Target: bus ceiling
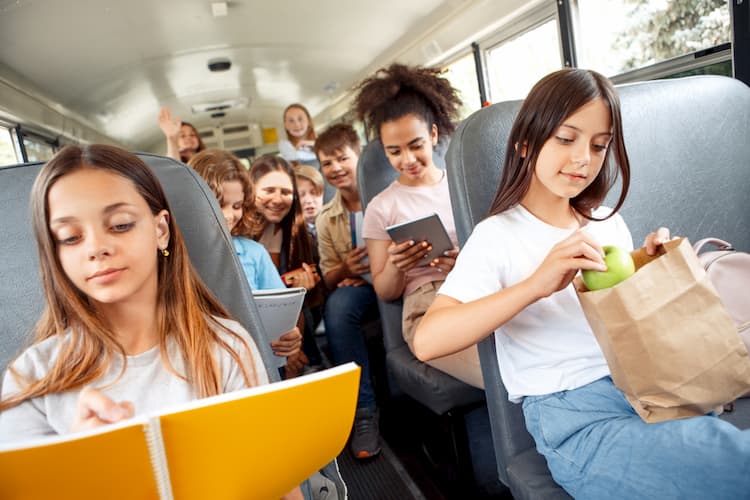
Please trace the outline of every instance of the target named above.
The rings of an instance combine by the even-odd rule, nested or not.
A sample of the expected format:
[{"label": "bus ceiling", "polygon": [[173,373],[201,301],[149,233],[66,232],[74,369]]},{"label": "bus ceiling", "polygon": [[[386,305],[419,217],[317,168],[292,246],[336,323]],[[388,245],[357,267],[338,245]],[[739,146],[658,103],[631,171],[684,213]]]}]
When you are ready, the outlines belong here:
[{"label": "bus ceiling", "polygon": [[[163,152],[163,138],[156,123],[160,107],[169,107],[173,114],[222,141],[263,150],[267,129],[276,129],[278,138],[283,136],[282,111],[289,103],[302,102],[312,113],[316,127],[350,116],[352,87],[364,77],[393,61],[444,67],[448,78],[461,90],[466,115],[490,101],[522,98],[530,85],[543,74],[568,64],[596,69],[621,82],[704,72],[724,73],[750,83],[750,2],[670,0],[656,4],[642,0],[509,0],[488,2],[483,0],[383,0],[376,2],[329,0],[302,3],[296,0],[221,2],[201,0],[59,1],[18,0],[0,3],[0,122],[40,133],[50,145],[72,142],[108,142],[136,150]],[[674,19],[674,12],[690,12],[690,19]],[[231,142],[239,127],[248,132]],[[658,19],[660,32],[648,31]]]}]

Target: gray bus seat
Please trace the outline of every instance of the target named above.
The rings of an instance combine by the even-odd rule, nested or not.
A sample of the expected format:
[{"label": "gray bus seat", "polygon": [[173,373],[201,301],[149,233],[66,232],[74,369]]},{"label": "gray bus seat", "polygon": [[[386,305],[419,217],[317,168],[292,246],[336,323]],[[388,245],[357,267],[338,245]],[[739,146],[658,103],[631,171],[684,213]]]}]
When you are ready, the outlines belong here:
[{"label": "gray bus seat", "polygon": [[[621,212],[631,231],[635,246],[642,244],[647,233],[662,225],[670,228],[673,235],[687,236],[692,242],[709,235],[731,241],[739,250],[750,251],[750,140],[750,89],[741,82],[727,77],[701,76],[688,78],[628,84],[619,87],[626,144],[631,163],[630,193]],[[496,190],[510,128],[521,103],[516,101],[496,104],[475,113],[465,120],[454,135],[447,155],[448,175],[459,241],[463,244],[477,222],[484,218]],[[494,341],[489,337],[480,343],[480,355],[500,477],[506,481],[516,499],[570,498],[552,479],[543,457],[536,452],[533,441],[526,430],[520,405],[510,403],[499,373]],[[750,399],[736,401],[735,411],[721,416],[741,428],[750,427]],[[620,191],[616,185],[604,203],[611,207]]]},{"label": "gray bus seat", "polygon": [[[272,361],[274,356],[260,321],[259,315],[214,194],[194,170],[172,159],[150,154],[137,154],[156,174],[164,188],[171,206],[173,216],[183,234],[192,262],[203,280],[226,308],[248,331],[256,342],[266,366],[276,366]],[[29,219],[29,195],[33,181],[44,163],[33,163],[0,168],[0,261],[4,262],[0,268],[0,369],[4,373],[8,363],[17,356],[28,343],[29,333],[43,310],[43,298],[37,260],[37,254]],[[341,499],[345,489],[334,461],[321,471],[336,483]],[[269,370],[270,381],[280,380],[278,370]],[[306,498],[312,498],[306,481],[302,488]]]},{"label": "gray bus seat", "polygon": [[[273,355],[261,327],[250,291],[239,263],[214,195],[197,173],[182,163],[156,155],[140,154],[141,158],[154,170],[166,192],[175,218],[184,236],[193,265],[212,291],[254,338],[267,366],[271,366]],[[39,317],[43,308],[43,299],[38,269],[36,248],[30,226],[28,200],[32,184],[43,163],[35,163],[0,168],[0,206],[3,210],[0,225],[0,257],[4,263],[0,271],[0,298],[2,321],[0,325],[0,367],[4,370],[8,362],[20,352],[35,322]],[[278,373],[268,373],[272,380],[279,380]]]},{"label": "gray bus seat", "polygon": [[[408,347],[402,336],[402,300],[387,302],[378,299],[386,354],[386,363],[391,379],[391,386],[394,382],[398,389],[438,415],[442,415],[455,408],[482,402],[484,398],[484,391],[468,385],[416,359]],[[369,143],[363,150],[358,162],[358,182],[363,208],[366,212],[366,204],[399,176],[386,157],[380,140],[376,139]],[[436,154],[433,159],[439,167],[444,168],[444,159],[440,154]]]}]

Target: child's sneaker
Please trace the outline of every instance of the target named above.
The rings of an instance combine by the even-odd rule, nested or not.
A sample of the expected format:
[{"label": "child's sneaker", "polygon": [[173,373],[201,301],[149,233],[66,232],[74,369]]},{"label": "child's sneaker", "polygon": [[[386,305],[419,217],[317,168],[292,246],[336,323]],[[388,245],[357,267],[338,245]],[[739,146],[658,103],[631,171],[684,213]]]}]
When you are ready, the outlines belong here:
[{"label": "child's sneaker", "polygon": [[381,449],[379,442],[379,434],[378,411],[365,408],[360,408],[356,411],[350,445],[351,452],[355,458],[362,459],[373,457],[379,453]]}]

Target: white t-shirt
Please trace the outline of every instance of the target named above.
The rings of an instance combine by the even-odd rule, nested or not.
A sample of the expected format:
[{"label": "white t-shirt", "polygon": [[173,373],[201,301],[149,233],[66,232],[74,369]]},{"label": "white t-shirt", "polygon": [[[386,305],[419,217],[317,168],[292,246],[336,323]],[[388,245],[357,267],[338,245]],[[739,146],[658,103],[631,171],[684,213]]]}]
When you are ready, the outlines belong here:
[{"label": "white t-shirt", "polygon": [[[136,415],[153,412],[177,404],[197,399],[197,395],[190,384],[167,369],[161,359],[158,345],[143,353],[127,357],[127,368],[123,376],[113,384],[109,385],[119,376],[122,366],[122,358],[115,357],[111,366],[105,375],[90,386],[94,388],[102,388],[102,392],[115,401],[131,401],[134,405]],[[0,442],[32,438],[47,435],[68,434],[74,420],[80,388],[67,392],[50,394],[25,401],[19,405],[0,413]],[[52,337],[28,348],[12,365],[17,371],[33,380],[41,379],[54,364],[60,349],[58,338]],[[245,363],[248,375],[260,385],[269,383],[263,362],[255,343],[243,327],[235,321],[216,318],[221,323],[244,338],[250,347],[249,354],[238,340],[221,331],[220,336],[239,354]],[[217,357],[222,377],[222,392],[232,392],[246,387],[241,371],[226,350],[217,347]],[[167,349],[173,368],[180,374],[185,374],[185,364],[176,342],[168,340]],[[6,372],[3,382],[2,393],[3,398],[20,391],[18,385],[10,372]],[[257,370],[252,374],[252,366]]]},{"label": "white t-shirt", "polygon": [[284,139],[278,140],[279,155],[288,161],[297,161],[301,163],[305,163],[312,162],[317,163],[317,157],[310,146],[303,146],[299,148],[295,148],[290,141]]},{"label": "white t-shirt", "polygon": [[[395,181],[373,198],[367,206],[364,217],[362,231],[364,239],[385,240],[392,240],[385,228],[389,226],[429,215],[433,213],[437,213],[446,229],[449,236],[454,245],[458,247],[454,221],[448,186],[447,176],[443,175],[440,181],[434,185],[414,187],[401,184]],[[440,281],[445,278],[445,274],[428,265],[411,268],[406,274],[405,296],[423,284],[432,281]]]},{"label": "white t-shirt", "polygon": [[[511,401],[518,402],[526,395],[541,395],[577,388],[609,374],[609,369],[577,299],[573,285],[530,305],[494,332],[501,375]],[[533,274],[555,244],[569,236],[573,231],[552,226],[540,220],[521,206],[520,205],[478,223],[459,255],[455,266],[438,292],[464,303],[476,300],[518,283]],[[621,216],[618,214],[602,222],[589,222],[584,228],[601,245],[614,245],[631,251],[633,246],[630,233]],[[593,215],[599,219],[612,211],[601,206]]]}]

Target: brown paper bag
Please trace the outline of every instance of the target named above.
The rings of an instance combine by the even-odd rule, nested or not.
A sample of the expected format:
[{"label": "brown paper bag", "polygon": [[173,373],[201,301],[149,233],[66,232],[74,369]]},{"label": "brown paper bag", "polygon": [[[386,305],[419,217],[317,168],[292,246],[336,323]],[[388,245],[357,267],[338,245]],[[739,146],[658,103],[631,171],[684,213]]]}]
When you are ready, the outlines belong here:
[{"label": "brown paper bag", "polygon": [[750,357],[729,316],[686,238],[666,242],[659,256],[648,256],[643,249],[632,252],[637,273],[612,288],[588,292],[580,281],[576,282],[577,293],[584,312],[608,363],[614,383],[626,396],[639,415],[648,423],[705,414],[722,405],[750,391]]}]

